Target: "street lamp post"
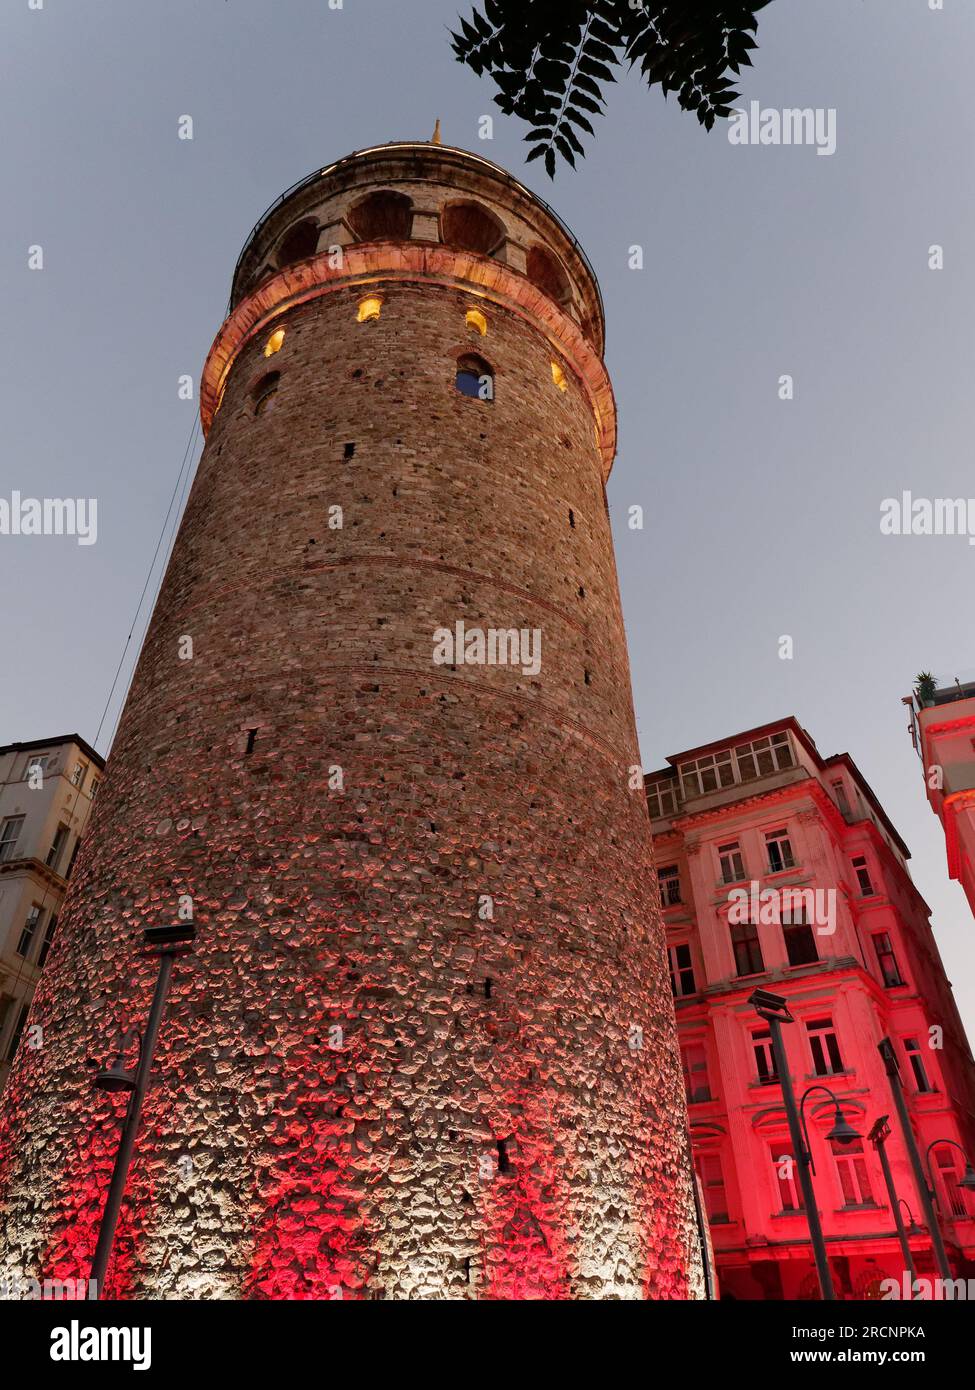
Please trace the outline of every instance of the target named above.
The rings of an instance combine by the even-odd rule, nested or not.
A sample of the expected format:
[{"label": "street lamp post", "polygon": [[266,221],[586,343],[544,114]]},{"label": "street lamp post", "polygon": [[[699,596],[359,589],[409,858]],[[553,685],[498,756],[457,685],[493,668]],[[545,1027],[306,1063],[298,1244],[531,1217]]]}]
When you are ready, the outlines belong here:
[{"label": "street lamp post", "polygon": [[900,1200],[897,1194],[885,1146],[891,1132],[887,1115],[878,1118],[871,1130],[868,1137],[873,1144],[878,1154],[902,1252],[911,1283],[911,1294],[913,1299],[917,1278],[917,1274],[910,1248],[908,1236],[900,1209]]},{"label": "street lamp post", "polygon": [[931,1239],[935,1259],[941,1278],[949,1281],[952,1277],[937,1216],[933,1203],[933,1193],[929,1187],[915,1139],[902,1089],[897,1061],[891,1040],[885,1037],[877,1046],[883,1060],[900,1122],[904,1140],[911,1163],[916,1185]]},{"label": "street lamp post", "polygon": [[795,1022],[783,997],[758,989],[748,998],[759,1016],[769,1024],[775,1069],[780,1083],[799,1180],[821,1293],[824,1300],[835,1301],[835,1294],[812,1181],[814,1167],[805,1127],[804,1104],[809,1094],[817,1090],[826,1091],[836,1107],[836,1116],[829,1137],[846,1144],[858,1136],[845,1120],[836,1097],[826,1086],[816,1085],[808,1088],[797,1106],[781,1033],[781,1024]]},{"label": "street lamp post", "polygon": [[195,935],[193,923],[174,924],[144,930],[144,942],[159,958],[159,968],[147,1023],[140,1040],[138,1064],[134,1073],[126,1071],[121,1057],[109,1068],[96,1074],[94,1085],[108,1092],[129,1091],[129,1097],[89,1277],[98,1299],[102,1297],[104,1280],[115,1237],[120,1211],[140,1122],[142,1107],[149,1084],[152,1066],[170,984],[175,955],[188,951]]}]

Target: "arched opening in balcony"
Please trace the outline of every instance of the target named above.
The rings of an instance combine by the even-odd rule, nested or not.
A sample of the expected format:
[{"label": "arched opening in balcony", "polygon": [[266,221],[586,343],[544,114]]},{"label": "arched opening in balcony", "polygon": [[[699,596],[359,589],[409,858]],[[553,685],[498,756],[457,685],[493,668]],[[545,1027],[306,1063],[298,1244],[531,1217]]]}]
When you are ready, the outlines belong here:
[{"label": "arched opening in balcony", "polygon": [[367,195],[356,203],[349,211],[347,221],[359,241],[408,240],[412,233],[413,204],[409,196],[390,190],[378,190]]}]

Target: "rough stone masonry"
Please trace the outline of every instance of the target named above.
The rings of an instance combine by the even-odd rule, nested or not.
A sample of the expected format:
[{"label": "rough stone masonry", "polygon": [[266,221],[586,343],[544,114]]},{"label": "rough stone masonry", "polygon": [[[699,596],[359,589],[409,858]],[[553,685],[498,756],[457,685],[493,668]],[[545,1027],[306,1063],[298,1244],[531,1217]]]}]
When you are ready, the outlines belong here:
[{"label": "rough stone masonry", "polygon": [[[140,949],[142,929],[193,914],[197,947],[178,964],[108,1280],[110,1294],[127,1298],[576,1299],[693,1298],[701,1291],[681,1077],[633,715],[626,647],[604,487],[615,448],[615,409],[602,358],[603,319],[597,284],[583,254],[552,211],[492,163],[445,146],[399,143],[361,152],[315,174],[279,201],[256,227],[237,266],[230,311],[208,358],[200,392],[206,444],[31,1018],[43,1045],[22,1048],[2,1103],[2,1272],[19,1277],[82,1278],[88,1270],[126,1098],[92,1089],[95,1067],[111,1063],[119,1035],[144,1024],[156,966]],[[433,661],[435,631],[466,629],[540,632],[540,666]]]}]

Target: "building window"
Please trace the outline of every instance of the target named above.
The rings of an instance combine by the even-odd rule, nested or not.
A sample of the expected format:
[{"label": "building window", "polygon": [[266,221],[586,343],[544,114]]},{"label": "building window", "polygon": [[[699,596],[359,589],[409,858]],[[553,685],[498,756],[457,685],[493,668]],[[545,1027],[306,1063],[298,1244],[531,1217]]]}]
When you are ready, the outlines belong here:
[{"label": "building window", "polygon": [[736,965],[736,972],[739,977],[762,973],[765,969],[756,923],[742,923],[731,926],[731,936]]},{"label": "building window", "polygon": [[568,387],[568,383],[564,372],[560,364],[553,360],[551,363],[551,369],[553,382],[560,392],[566,393]]},{"label": "building window", "polygon": [[852,814],[843,780],[839,779],[830,783],[837,805],[844,818],[851,818]]},{"label": "building window", "polygon": [[60,824],[46,858],[46,865],[56,872],[69,835],[69,829],[66,825]]},{"label": "building window", "polygon": [[29,759],[26,768],[24,780],[29,780],[38,774],[42,774],[46,771],[49,760],[49,755],[32,755]]},{"label": "building window", "polygon": [[722,882],[726,884],[742,881],[746,876],[739,842],[735,841],[717,845]]},{"label": "building window", "polygon": [[712,1099],[709,1083],[706,1050],[703,1043],[689,1043],[681,1048],[681,1055],[686,1097],[688,1104],[704,1103]]},{"label": "building window", "polygon": [[17,842],[25,821],[24,815],[5,819],[0,830],[0,863],[7,862],[14,857]]},{"label": "building window", "polygon": [[58,917],[52,913],[50,917],[42,940],[37,962],[38,969],[44,969],[54,938],[57,929]]},{"label": "building window", "polygon": [[464,396],[485,401],[492,401],[494,397],[494,377],[492,368],[484,359],[475,355],[466,355],[458,358],[455,382],[457,390]]},{"label": "building window", "polygon": [[29,1013],[29,1004],[24,1004],[21,1009],[6,1050],[6,1060],[13,1062]]},{"label": "building window", "polygon": [[679,871],[678,866],[665,866],[658,870],[658,881],[661,905],[663,907],[675,906],[682,904]]},{"label": "building window", "polygon": [[91,801],[95,800],[101,784],[100,779],[93,778],[89,787],[89,796]]},{"label": "building window", "polygon": [[875,892],[867,866],[866,856],[857,856],[851,861],[855,871],[861,896],[871,896]]},{"label": "building window", "polygon": [[40,919],[42,908],[33,904],[20,934],[16,953],[25,959],[29,957],[32,944]]},{"label": "building window", "polygon": [[782,926],[784,943],[786,947],[789,966],[801,966],[814,963],[819,960],[814,929],[806,920],[804,908],[790,913],[790,921],[783,915]]},{"label": "building window", "polygon": [[276,330],[270,335],[264,348],[264,357],[268,358],[279,352],[285,339],[285,330],[282,328]]},{"label": "building window", "polygon": [[274,398],[278,390],[280,381],[280,372],[274,371],[263,375],[252,390],[251,395],[255,415],[261,415],[273,408]]},{"label": "building window", "polygon": [[903,1043],[913,1075],[917,1091],[921,1093],[932,1092],[933,1088],[926,1073],[921,1046],[917,1038],[905,1038]]},{"label": "building window", "polygon": [[71,775],[71,782],[76,788],[81,789],[84,787],[85,779],[88,769],[87,765],[79,761],[75,766]]},{"label": "building window", "polygon": [[719,1154],[705,1154],[698,1157],[697,1164],[698,1172],[703,1190],[706,1211],[709,1223],[727,1223],[729,1219],[728,1205],[721,1161]]},{"label": "building window", "polygon": [[777,1084],[779,1079],[775,1063],[770,1030],[759,1030],[752,1033],[752,1042],[758,1077],[761,1084]]},{"label": "building window", "polygon": [[481,336],[486,336],[488,328],[487,320],[484,314],[477,310],[472,309],[467,311],[465,318],[466,323],[468,327],[474,330]]},{"label": "building window", "polygon": [[788,733],[784,732],[737,746],[735,750],[739,779],[744,782],[795,766],[795,760]]},{"label": "building window", "polygon": [[357,322],[362,323],[377,321],[380,317],[382,306],[382,299],[376,296],[369,296],[359,302],[357,310]]},{"label": "building window", "polygon": [[690,946],[687,942],[668,947],[671,989],[674,997],[684,997],[695,994],[696,988]]},{"label": "building window", "polygon": [[843,1145],[835,1140],[830,1141],[831,1149],[836,1167],[843,1196],[843,1206],[862,1206],[875,1204],[863,1149],[863,1140],[859,1138]]},{"label": "building window", "polygon": [[731,750],[723,750],[714,754],[708,755],[681,765],[679,769],[684,797],[693,797],[706,794],[722,788],[734,785],[735,781]]},{"label": "building window", "polygon": [[813,1061],[814,1072],[818,1076],[826,1076],[843,1072],[844,1069],[836,1034],[830,1017],[809,1021],[806,1024]]},{"label": "building window", "polygon": [[795,867],[795,862],[792,851],[790,839],[785,828],[781,828],[765,833],[770,874]]},{"label": "building window", "polygon": [[885,987],[890,989],[904,984],[893,949],[889,934],[882,932],[873,935],[873,943]]},{"label": "building window", "polygon": [[770,1157],[777,1186],[782,1212],[798,1212],[804,1209],[798,1178],[796,1162],[789,1141],[785,1140],[770,1144]]},{"label": "building window", "polygon": [[663,782],[648,783],[646,789],[650,815],[652,819],[658,819],[664,817],[670,817],[676,814],[677,808],[676,785]]},{"label": "building window", "polygon": [[969,1214],[964,1191],[960,1186],[957,1165],[955,1156],[956,1150],[946,1144],[934,1148],[933,1155],[936,1171],[940,1181],[942,1210],[956,1218],[964,1218]]}]

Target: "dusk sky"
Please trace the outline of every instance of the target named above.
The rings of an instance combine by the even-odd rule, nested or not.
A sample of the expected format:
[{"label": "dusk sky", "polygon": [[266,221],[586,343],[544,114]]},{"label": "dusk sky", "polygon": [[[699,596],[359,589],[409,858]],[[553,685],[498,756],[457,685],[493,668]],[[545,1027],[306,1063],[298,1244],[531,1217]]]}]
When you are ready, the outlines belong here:
[{"label": "dusk sky", "polygon": [[[975,11],[969,0],[793,0],[776,0],[760,14],[759,47],[743,79],[743,105],[835,109],[836,153],[822,157],[813,146],[736,146],[630,76],[608,91],[608,112],[577,171],[561,165],[554,183],[524,157],[523,126],[499,115],[490,83],[454,61],[448,36],[459,6],[439,0],[277,0],[42,0],[6,0],[0,95],[4,138],[2,495],[97,498],[98,543],[80,547],[72,537],[1,537],[0,743],[74,732],[93,742],[190,436],[198,403],[178,399],[178,377],[198,373],[227,306],[231,272],[250,227],[289,184],[353,150],[388,140],[428,138],[439,116],[445,141],[486,155],[551,202],[581,241],[600,279],[607,315],[607,361],[620,409],[620,451],[609,485],[644,767],[660,768],[667,755],[794,712],[824,754],[849,751],[905,839],[969,1033],[975,1033],[975,926],[960,888],[947,879],[943,831],[928,807],[901,700],[919,670],[931,669],[945,684],[975,667],[971,612],[975,549],[961,536],[882,536],[880,503],[889,496],[968,497],[975,418],[971,385],[975,128],[970,77]],[[144,605],[98,745],[104,753],[150,611]],[[646,529],[627,529],[627,507],[644,506]],[[494,115],[494,140],[477,138],[482,115]],[[194,140],[177,138],[180,116],[193,116]],[[794,377],[795,400],[778,398],[782,375]],[[944,269],[929,270],[930,246],[944,247]],[[43,270],[28,269],[29,247],[43,247]],[[794,660],[778,658],[783,634],[795,641]],[[643,247],[643,270],[630,269],[632,246]]]}]

